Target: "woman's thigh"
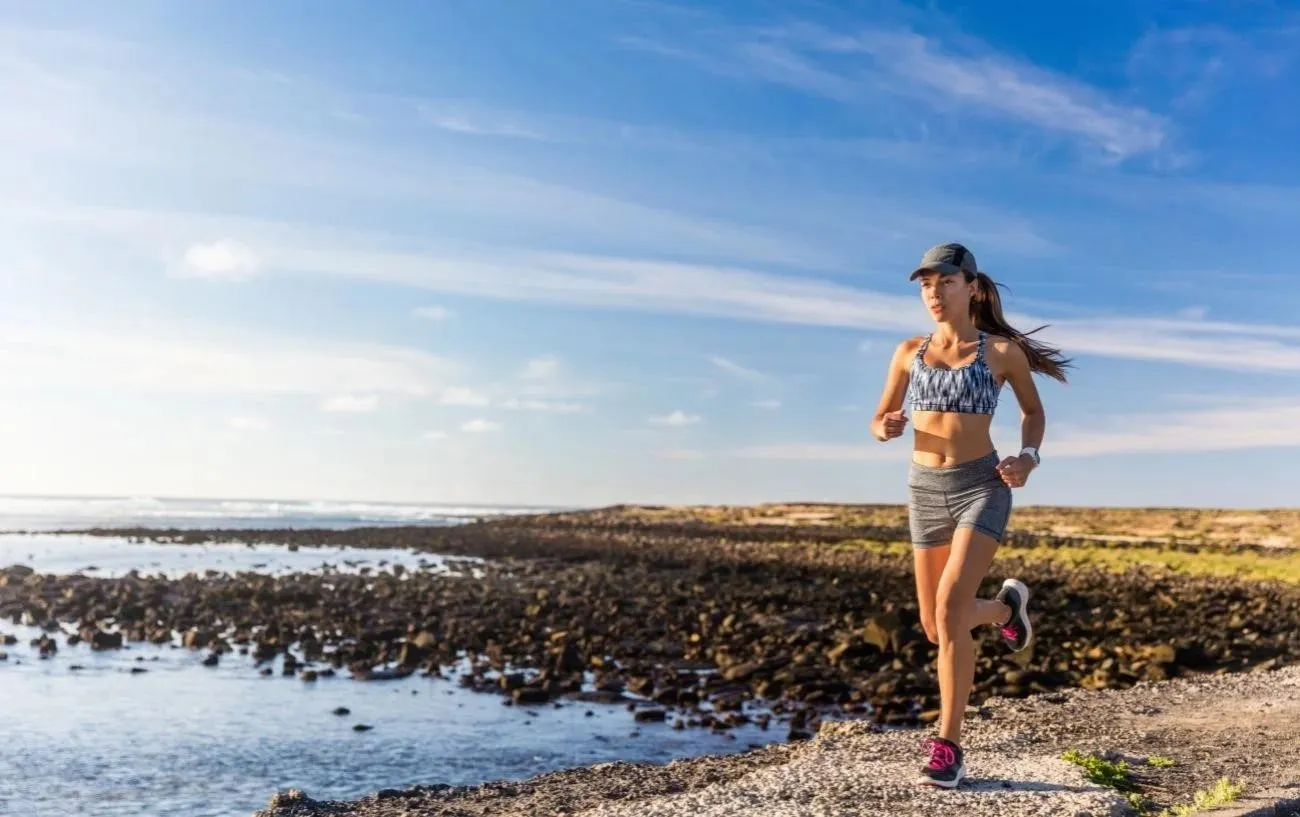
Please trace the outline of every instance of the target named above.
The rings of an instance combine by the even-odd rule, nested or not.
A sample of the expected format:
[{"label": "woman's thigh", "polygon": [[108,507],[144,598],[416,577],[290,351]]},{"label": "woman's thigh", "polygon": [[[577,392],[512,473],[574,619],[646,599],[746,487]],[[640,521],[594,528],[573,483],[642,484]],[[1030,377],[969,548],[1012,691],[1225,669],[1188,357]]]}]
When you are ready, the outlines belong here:
[{"label": "woman's thigh", "polygon": [[936,595],[937,615],[942,627],[944,615],[958,618],[958,624],[961,618],[973,616],[976,596],[980,586],[990,568],[1000,543],[989,535],[970,527],[961,527],[955,533],[948,558],[939,579]]},{"label": "woman's thigh", "polygon": [[919,609],[922,626],[928,638],[937,643],[937,633],[936,608],[938,589],[951,549],[950,545],[944,545],[913,549],[915,575]]}]

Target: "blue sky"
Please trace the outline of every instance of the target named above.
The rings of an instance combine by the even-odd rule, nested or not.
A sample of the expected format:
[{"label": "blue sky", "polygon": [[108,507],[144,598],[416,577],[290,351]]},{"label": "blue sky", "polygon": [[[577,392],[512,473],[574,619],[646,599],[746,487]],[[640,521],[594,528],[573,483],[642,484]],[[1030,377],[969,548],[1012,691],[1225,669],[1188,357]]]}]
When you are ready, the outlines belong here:
[{"label": "blue sky", "polygon": [[[283,2],[271,4],[129,0],[116,4],[6,3],[0,16],[0,241],[6,294],[0,300],[0,492],[566,504],[903,500],[909,439],[876,444],[866,429],[893,345],[929,326],[908,271],[929,245],[961,240],[1002,283],[1012,322],[1064,347],[1078,362],[1069,385],[1039,379],[1049,418],[1042,467],[1016,496],[1020,504],[1294,505],[1300,469],[1300,298],[1292,249],[1300,208],[1300,13],[1269,3],[874,4],[818,2],[684,4],[639,0],[389,2]],[[994,431],[1000,450],[1018,449],[1018,411],[1008,387]]]}]

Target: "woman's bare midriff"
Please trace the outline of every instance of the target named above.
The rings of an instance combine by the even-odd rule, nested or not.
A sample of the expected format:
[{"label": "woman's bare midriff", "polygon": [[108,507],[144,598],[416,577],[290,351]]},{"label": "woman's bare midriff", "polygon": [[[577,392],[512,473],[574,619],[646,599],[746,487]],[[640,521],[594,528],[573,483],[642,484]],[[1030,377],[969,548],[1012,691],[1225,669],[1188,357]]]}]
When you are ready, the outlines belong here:
[{"label": "woman's bare midriff", "polygon": [[968,413],[916,411],[912,415],[914,434],[913,462],[929,467],[947,467],[978,459],[995,450],[989,431],[992,420],[992,416]]}]

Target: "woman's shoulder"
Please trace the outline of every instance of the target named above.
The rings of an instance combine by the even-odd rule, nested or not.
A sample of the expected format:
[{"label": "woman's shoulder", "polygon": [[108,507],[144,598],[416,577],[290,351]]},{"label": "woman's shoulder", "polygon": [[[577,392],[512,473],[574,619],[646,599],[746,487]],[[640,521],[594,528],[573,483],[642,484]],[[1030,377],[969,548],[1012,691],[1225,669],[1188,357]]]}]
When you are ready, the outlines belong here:
[{"label": "woman's shoulder", "polygon": [[986,349],[999,358],[1015,357],[1024,355],[1024,350],[1013,338],[990,332],[985,332]]},{"label": "woman's shoulder", "polygon": [[902,359],[912,355],[920,348],[927,336],[923,335],[918,335],[902,339],[896,346],[894,350],[895,359]]}]

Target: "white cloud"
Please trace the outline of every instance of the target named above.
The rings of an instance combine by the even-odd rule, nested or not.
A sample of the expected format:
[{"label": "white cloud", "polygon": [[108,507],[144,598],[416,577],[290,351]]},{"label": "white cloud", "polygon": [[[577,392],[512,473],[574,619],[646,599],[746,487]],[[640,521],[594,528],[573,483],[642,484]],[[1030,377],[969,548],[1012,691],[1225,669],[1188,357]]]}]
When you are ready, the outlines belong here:
[{"label": "white cloud", "polygon": [[531,359],[527,363],[525,369],[521,376],[526,379],[542,379],[551,377],[557,372],[559,365],[559,359],[552,355],[545,355]]},{"label": "white cloud", "polygon": [[686,413],[680,410],[676,410],[666,415],[659,415],[650,417],[649,420],[652,424],[674,427],[682,427],[699,423],[703,419],[698,415]]},{"label": "white cloud", "polygon": [[472,388],[456,386],[443,389],[438,401],[443,405],[484,408],[489,406],[502,409],[560,413],[575,413],[587,410],[587,406],[576,402],[516,396],[505,397],[497,399],[486,393]]},{"label": "white cloud", "polygon": [[491,404],[491,398],[483,393],[467,387],[454,386],[443,389],[439,401],[443,405],[474,407],[485,407]]},{"label": "white cloud", "polygon": [[[1300,399],[1295,399],[1269,399],[1194,411],[1151,414],[1112,415],[1097,418],[1095,427],[1050,422],[1043,447],[1044,459],[1144,453],[1186,453],[1235,450],[1265,447],[1300,447]],[[910,455],[910,447],[871,442],[857,444],[811,443],[791,443],[747,447],[736,452],[737,457],[755,459],[819,461],[861,461],[906,460]]]},{"label": "white cloud", "polygon": [[761,380],[767,378],[764,374],[756,370],[744,366],[727,358],[716,355],[710,355],[706,357],[713,365],[722,370],[740,378],[750,380]]},{"label": "white cloud", "polygon": [[876,28],[853,34],[835,32],[810,24],[800,23],[752,31],[711,27],[723,39],[704,42],[697,48],[667,46],[640,38],[624,38],[623,44],[665,57],[684,60],[710,71],[782,85],[849,105],[879,109],[888,97],[898,97],[968,121],[993,118],[1029,125],[1045,132],[1063,134],[1120,158],[1154,151],[1165,145],[1169,124],[1164,118],[1143,108],[1114,101],[1103,90],[1002,54],[968,36],[940,41],[907,30]]},{"label": "white cloud", "polygon": [[416,308],[412,313],[417,317],[432,321],[439,322],[447,320],[454,316],[454,313],[446,307],[439,305],[434,305]]},{"label": "white cloud", "polygon": [[499,401],[494,405],[500,408],[514,410],[519,410],[560,413],[577,413],[585,411],[586,407],[582,403],[534,399],[524,399],[512,397]]},{"label": "white cloud", "polygon": [[1208,313],[1208,307],[1201,305],[1184,308],[1178,312],[1178,317],[1188,320],[1201,320],[1205,318]]},{"label": "white cloud", "polygon": [[202,278],[212,280],[243,281],[257,274],[261,264],[260,260],[249,247],[230,239],[222,239],[208,243],[195,243],[186,250],[176,275],[180,277]]},{"label": "white cloud", "polygon": [[830,51],[863,53],[872,56],[879,71],[901,81],[893,86],[923,101],[938,96],[966,107],[975,117],[996,114],[1046,130],[1066,133],[1095,145],[1118,158],[1158,150],[1166,140],[1167,122],[1161,117],[1142,108],[1112,102],[1101,90],[1077,81],[995,53],[972,56],[958,55],[952,47],[909,32],[866,32],[857,37],[821,39]]},{"label": "white cloud", "polygon": [[518,123],[516,115],[462,102],[443,102],[427,101],[417,106],[417,111],[424,122],[436,128],[450,132],[468,135],[533,140],[542,140],[546,138],[539,130]]},{"label": "white cloud", "polygon": [[468,433],[482,433],[500,430],[502,426],[496,422],[481,418],[476,418],[465,423],[461,426],[461,430]]},{"label": "white cloud", "polygon": [[347,344],[310,338],[295,338],[251,332],[215,333],[194,327],[136,323],[118,328],[0,325],[0,381],[12,388],[85,388],[102,387],[167,392],[282,394],[314,395],[323,398],[342,393],[420,395],[433,394],[458,368],[452,361],[417,350],[373,344]]},{"label": "white cloud", "polygon": [[323,401],[320,407],[322,411],[344,413],[362,413],[376,411],[379,405],[379,398],[375,395],[341,395],[330,397]]},{"label": "white cloud", "polygon": [[[845,328],[897,336],[924,331],[930,321],[916,296],[885,293],[806,276],[783,276],[735,267],[573,254],[521,253],[483,249],[492,255],[447,256],[385,250],[396,243],[396,236],[369,233],[340,239],[307,228],[265,225],[268,257],[295,272],[384,281],[430,290],[491,298]],[[1137,316],[1051,320],[1010,310],[1007,317],[1016,327],[1052,326],[1035,337],[1066,347],[1066,353],[1181,363],[1215,368],[1300,372],[1300,327]],[[152,231],[168,223],[168,213],[75,211],[58,217],[154,242]],[[527,368],[537,375],[551,370],[553,357],[543,357]],[[203,220],[188,219],[167,229],[195,229]],[[245,230],[259,222],[238,222]]]},{"label": "white cloud", "polygon": [[448,433],[444,430],[428,430],[421,435],[422,439],[430,441],[436,441],[445,439],[448,437]]},{"label": "white cloud", "polygon": [[782,404],[780,400],[774,399],[763,399],[751,402],[750,405],[756,408],[768,410],[777,410],[781,408]]},{"label": "white cloud", "polygon": [[736,452],[736,456],[746,459],[807,461],[886,461],[905,460],[910,457],[910,448],[903,446],[891,446],[883,444],[786,443],[745,447]]},{"label": "white cloud", "polygon": [[1061,428],[1055,438],[1044,440],[1044,455],[1070,457],[1161,452],[1198,452],[1232,450],[1266,447],[1300,447],[1300,396],[1286,400],[1259,400],[1213,409],[1181,413],[1122,415],[1109,417],[1102,428]]},{"label": "white cloud", "polygon": [[269,422],[262,418],[249,416],[237,416],[229,419],[228,424],[230,428],[241,431],[262,431],[270,428]]}]

